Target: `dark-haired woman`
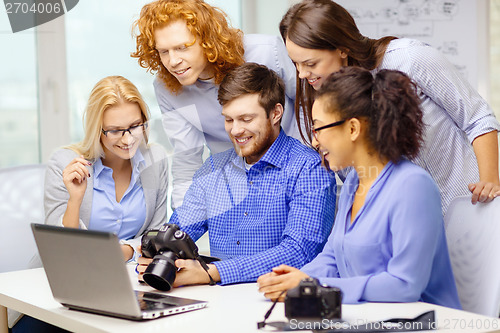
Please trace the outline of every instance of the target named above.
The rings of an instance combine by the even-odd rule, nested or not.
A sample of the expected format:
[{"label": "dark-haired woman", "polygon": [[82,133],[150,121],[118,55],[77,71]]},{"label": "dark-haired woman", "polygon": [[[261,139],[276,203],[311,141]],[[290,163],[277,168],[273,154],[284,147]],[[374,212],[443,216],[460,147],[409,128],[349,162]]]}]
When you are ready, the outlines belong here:
[{"label": "dark-haired woman", "polygon": [[[311,140],[311,109],[316,91],[330,74],[339,70],[341,66],[360,66],[375,73],[383,69],[402,70],[418,87],[418,91],[424,116],[424,142],[420,152],[413,161],[428,171],[436,182],[440,190],[444,214],[452,199],[458,196],[472,193],[472,202],[488,202],[500,194],[500,188],[498,164],[498,140],[497,133],[500,127],[490,107],[460,74],[438,51],[419,41],[405,38],[386,37],[376,40],[361,35],[351,15],[342,7],[330,0],[305,0],[290,8],[280,23],[280,31],[291,59],[296,64],[297,74],[296,115],[299,122],[301,118],[305,119],[306,134]],[[303,110],[304,116],[298,116]]]},{"label": "dark-haired woman", "polygon": [[358,67],[347,67],[332,75],[326,80],[319,91],[312,109],[314,145],[328,162],[331,169],[336,170],[351,166],[352,170],[348,175],[342,188],[334,227],[323,251],[311,262],[299,270],[284,264],[258,279],[259,289],[270,299],[278,298],[281,292],[296,286],[306,276],[318,278],[322,284],[339,287],[343,292],[343,303],[356,303],[365,301],[378,302],[409,302],[422,301],[455,308],[460,307],[447,248],[438,189],[434,181],[425,170],[406,159],[416,157],[421,144],[423,131],[422,115],[415,87],[408,77],[401,72],[385,70],[379,72],[374,79],[369,71]]}]

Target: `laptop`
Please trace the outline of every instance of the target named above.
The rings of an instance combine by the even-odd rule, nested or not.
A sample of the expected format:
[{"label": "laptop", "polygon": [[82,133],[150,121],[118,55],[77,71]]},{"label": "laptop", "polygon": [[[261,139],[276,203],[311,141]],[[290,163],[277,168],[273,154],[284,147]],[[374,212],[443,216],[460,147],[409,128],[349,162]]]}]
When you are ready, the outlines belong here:
[{"label": "laptop", "polygon": [[133,289],[117,236],[112,233],[51,226],[42,224],[31,224],[32,229],[39,252],[54,298],[63,305],[71,309],[136,320],[152,319],[194,310],[206,307],[208,302],[171,296],[160,293],[137,291]]}]

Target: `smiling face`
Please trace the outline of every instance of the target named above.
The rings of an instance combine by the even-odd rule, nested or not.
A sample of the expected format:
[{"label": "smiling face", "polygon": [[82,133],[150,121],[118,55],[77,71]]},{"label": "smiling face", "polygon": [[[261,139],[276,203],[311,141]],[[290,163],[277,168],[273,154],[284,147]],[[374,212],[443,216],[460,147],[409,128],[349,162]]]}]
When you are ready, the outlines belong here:
[{"label": "smiling face", "polygon": [[178,20],[164,27],[157,29],[154,34],[156,44],[155,46],[159,54],[162,63],[169,72],[178,80],[181,85],[185,86],[194,84],[199,79],[206,79],[212,76],[209,64],[199,40],[191,33],[184,21]]},{"label": "smiling face", "polygon": [[[135,103],[123,102],[108,109],[103,113],[103,130],[105,131],[125,129],[144,123],[140,107]],[[128,132],[125,132],[123,136],[113,139],[107,136],[103,132],[101,135],[101,140],[105,156],[104,161],[111,161],[117,159],[127,160],[133,157],[144,137],[143,132],[139,132],[139,135],[132,135]]]},{"label": "smiling face", "polygon": [[259,94],[245,94],[229,102],[223,106],[222,114],[225,118],[225,129],[234,145],[236,152],[241,156],[245,158],[247,163],[254,164],[266,153],[278,136],[280,131],[280,122],[283,112],[282,106],[278,104],[268,117],[265,110],[259,103]]},{"label": "smiling face", "polygon": [[347,65],[347,54],[339,49],[335,50],[324,50],[303,48],[287,38],[286,41],[286,46],[289,56],[294,63],[297,69],[299,78],[303,79],[307,79],[308,83],[317,91],[326,78],[331,74],[340,70],[340,68]]},{"label": "smiling face", "polygon": [[[349,126],[348,122],[345,122],[338,126],[327,128],[317,132],[316,137],[312,142],[313,146],[317,148],[320,154],[328,163],[332,170],[337,171],[346,167],[352,165],[352,157],[353,147],[350,138]],[[324,98],[317,98],[314,103],[312,109],[313,128],[317,128],[343,120],[338,113],[327,111],[327,107]]]}]

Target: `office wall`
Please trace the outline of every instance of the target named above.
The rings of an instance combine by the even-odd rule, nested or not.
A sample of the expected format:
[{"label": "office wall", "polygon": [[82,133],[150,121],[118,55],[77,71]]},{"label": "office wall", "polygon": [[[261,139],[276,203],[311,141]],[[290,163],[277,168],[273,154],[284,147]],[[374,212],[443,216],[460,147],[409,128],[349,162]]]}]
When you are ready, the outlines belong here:
[{"label": "office wall", "polygon": [[500,119],[500,0],[492,0],[490,6],[490,66],[491,70],[490,75],[490,102],[495,112],[497,119]]},{"label": "office wall", "polygon": [[[500,0],[492,0],[490,4],[490,66],[491,70],[490,79],[490,102],[496,115],[496,117],[500,122]],[[500,163],[500,156],[499,158],[499,165]]]}]

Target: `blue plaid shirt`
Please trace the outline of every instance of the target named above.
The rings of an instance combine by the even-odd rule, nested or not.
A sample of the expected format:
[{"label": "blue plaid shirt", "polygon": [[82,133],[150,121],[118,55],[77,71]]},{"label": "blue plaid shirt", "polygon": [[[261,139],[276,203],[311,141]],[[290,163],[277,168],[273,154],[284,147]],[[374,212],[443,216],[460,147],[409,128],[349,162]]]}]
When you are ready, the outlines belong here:
[{"label": "blue plaid shirt", "polygon": [[262,274],[269,272],[272,268],[281,264],[286,264],[299,268],[310,261],[322,250],[333,225],[336,194],[335,178],[322,167],[320,159],[317,153],[281,131],[278,137],[262,158],[247,171],[242,158],[233,149],[211,156],[197,172],[181,206],[174,211],[169,223],[176,223],[195,240],[201,237],[205,232],[209,232],[211,254],[224,260],[215,263],[223,284],[254,281]]}]

